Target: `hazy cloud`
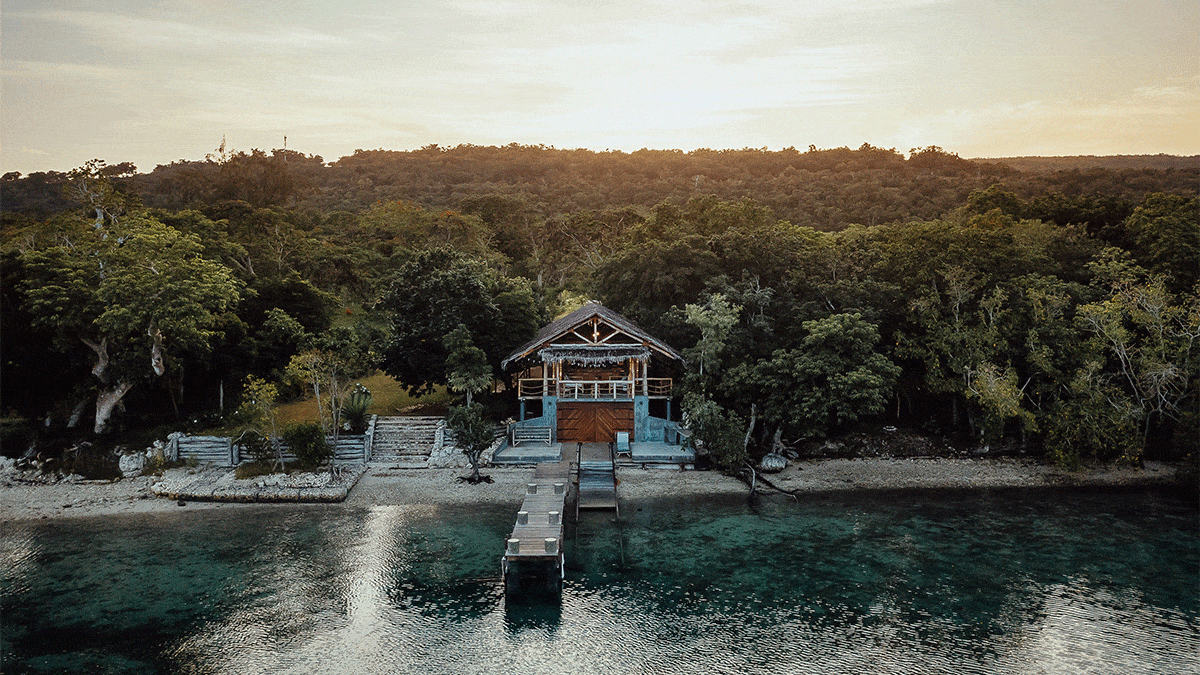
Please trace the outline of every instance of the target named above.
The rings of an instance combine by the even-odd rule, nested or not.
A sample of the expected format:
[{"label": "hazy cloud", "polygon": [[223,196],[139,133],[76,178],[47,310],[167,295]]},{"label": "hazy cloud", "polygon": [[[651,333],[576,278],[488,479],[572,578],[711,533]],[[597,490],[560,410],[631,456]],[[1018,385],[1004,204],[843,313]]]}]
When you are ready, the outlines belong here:
[{"label": "hazy cloud", "polygon": [[[144,165],[203,156],[226,136],[232,148],[277,147],[288,134],[290,147],[334,159],[358,148],[517,142],[603,149],[857,145],[865,142],[904,149],[935,143],[964,155],[1197,152],[1200,7],[1172,0],[1049,0],[1035,4],[964,0],[869,0],[848,6],[834,0],[647,1],[549,0],[492,2],[465,0],[242,3],[231,0],[8,0],[0,17],[4,124],[0,131],[2,170],[67,169],[95,157]],[[46,148],[41,157],[5,148]]]}]

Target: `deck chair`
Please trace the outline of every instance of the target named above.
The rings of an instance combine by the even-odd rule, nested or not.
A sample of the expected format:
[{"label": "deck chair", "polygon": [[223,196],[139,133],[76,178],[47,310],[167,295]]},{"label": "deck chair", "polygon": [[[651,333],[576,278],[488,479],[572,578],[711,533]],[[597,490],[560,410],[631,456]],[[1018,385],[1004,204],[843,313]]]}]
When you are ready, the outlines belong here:
[{"label": "deck chair", "polygon": [[615,454],[617,458],[624,454],[625,455],[632,459],[632,451],[628,432],[620,431],[622,432],[616,432],[616,445]]}]

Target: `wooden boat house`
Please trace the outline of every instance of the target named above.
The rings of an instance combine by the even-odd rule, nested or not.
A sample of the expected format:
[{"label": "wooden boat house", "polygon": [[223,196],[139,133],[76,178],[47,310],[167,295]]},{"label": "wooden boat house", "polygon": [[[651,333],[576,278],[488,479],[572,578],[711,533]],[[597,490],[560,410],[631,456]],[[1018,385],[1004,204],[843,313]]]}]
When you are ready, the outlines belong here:
[{"label": "wooden boat house", "polygon": [[[520,403],[520,419],[509,426],[508,437],[491,459],[499,463],[534,463],[538,464],[501,562],[508,596],[561,591],[564,565],[562,516],[569,492],[573,491],[576,513],[587,508],[620,511],[616,491],[616,458],[624,454],[633,463],[651,464],[674,463],[685,467],[695,461],[694,452],[681,444],[685,433],[671,418],[672,373],[680,371],[684,358],[668,345],[650,335],[628,319],[593,301],[541,329],[536,337],[503,360],[503,369],[514,375]],[[572,491],[569,477],[575,468],[579,472]],[[570,453],[562,451],[570,443]]]},{"label": "wooden boat house", "polygon": [[679,444],[679,426],[670,420],[673,378],[665,376],[680,371],[684,359],[675,349],[652,336],[631,321],[594,301],[544,327],[533,340],[519,348],[501,363],[507,372],[517,371],[517,384],[521,410],[519,421],[510,428],[510,443],[539,442],[550,444],[579,443],[613,443],[624,439],[641,444]]}]

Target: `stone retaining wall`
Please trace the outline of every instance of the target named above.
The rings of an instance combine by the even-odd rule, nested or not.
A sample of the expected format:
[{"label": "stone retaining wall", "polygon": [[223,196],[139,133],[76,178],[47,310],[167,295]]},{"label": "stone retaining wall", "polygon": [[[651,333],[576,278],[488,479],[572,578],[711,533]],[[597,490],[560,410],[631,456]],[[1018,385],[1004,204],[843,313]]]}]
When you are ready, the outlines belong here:
[{"label": "stone retaining wall", "polygon": [[151,491],[160,496],[178,500],[192,501],[329,503],[343,501],[366,469],[365,463],[342,468],[334,473],[324,470],[313,472],[286,474],[273,474],[247,479],[237,479],[234,471],[226,468],[211,468],[158,482],[151,486]]}]

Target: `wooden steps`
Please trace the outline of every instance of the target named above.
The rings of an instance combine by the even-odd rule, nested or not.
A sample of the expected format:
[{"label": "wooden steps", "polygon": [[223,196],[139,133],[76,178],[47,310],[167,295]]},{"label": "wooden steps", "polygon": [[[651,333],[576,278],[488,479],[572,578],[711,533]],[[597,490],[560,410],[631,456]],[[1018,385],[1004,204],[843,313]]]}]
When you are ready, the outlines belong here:
[{"label": "wooden steps", "polygon": [[616,489],[615,474],[615,468],[612,460],[602,461],[590,461],[584,460],[579,463],[579,486],[577,506],[577,513],[581,510],[612,510],[619,511]]}]

